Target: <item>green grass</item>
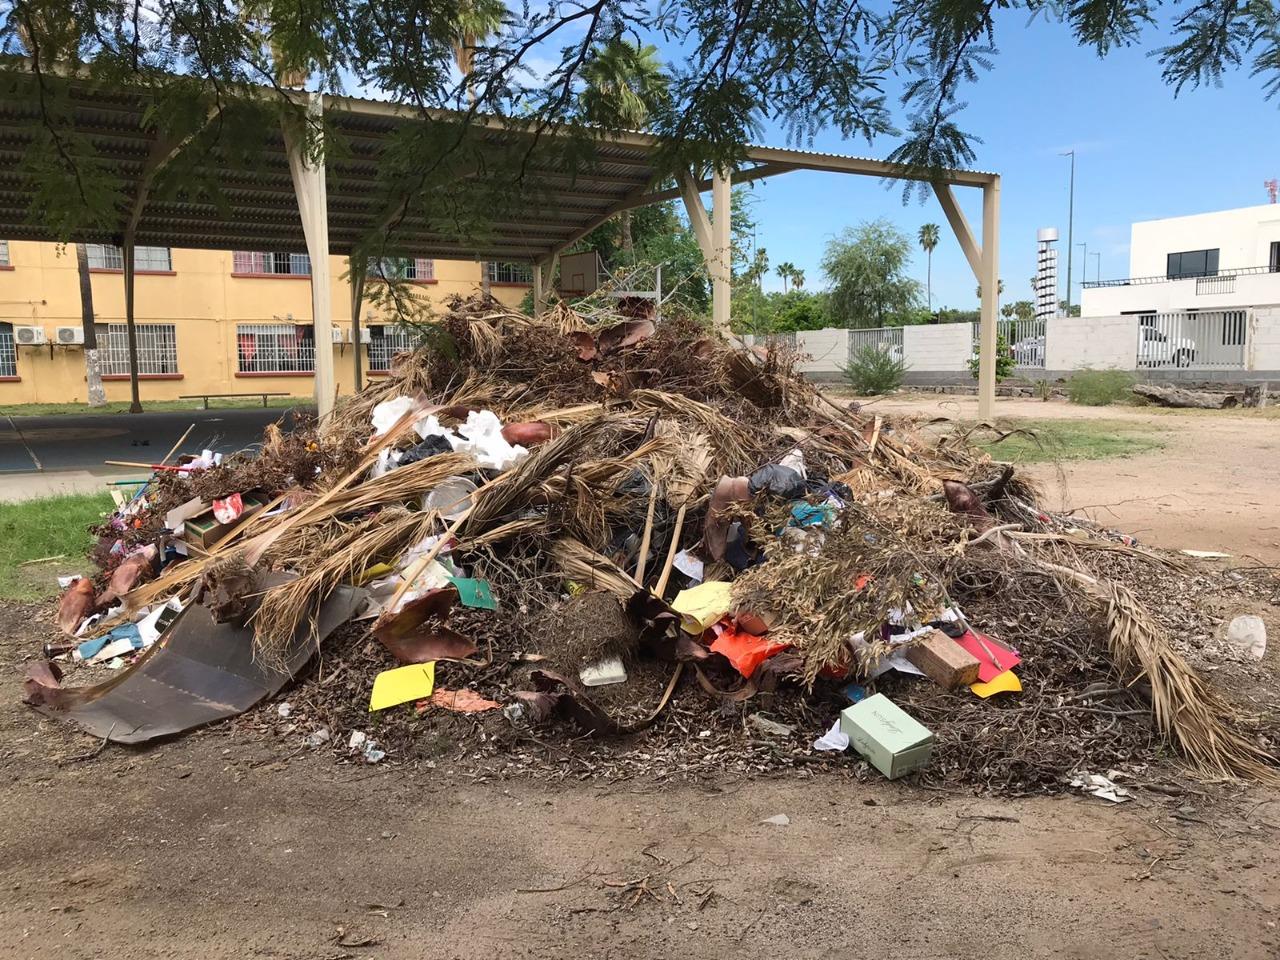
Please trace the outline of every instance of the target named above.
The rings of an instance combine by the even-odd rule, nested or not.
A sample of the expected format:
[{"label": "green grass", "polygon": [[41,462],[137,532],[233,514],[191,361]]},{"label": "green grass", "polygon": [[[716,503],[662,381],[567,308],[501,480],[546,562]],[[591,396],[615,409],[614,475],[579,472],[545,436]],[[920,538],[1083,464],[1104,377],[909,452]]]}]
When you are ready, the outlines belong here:
[{"label": "green grass", "polygon": [[[114,508],[111,498],[108,494],[74,494],[0,505],[0,600],[37,600],[55,595],[58,591],[56,575],[68,573],[87,573],[90,566],[84,555],[93,542],[86,528],[101,521],[103,514]],[[26,566],[20,565],[26,561],[61,555],[62,559]]]},{"label": "green grass", "polygon": [[1067,392],[1072,403],[1093,406],[1106,406],[1133,398],[1132,389],[1138,378],[1131,372],[1120,370],[1083,370],[1074,374],[1067,382]]},{"label": "green grass", "polygon": [[[1017,420],[999,421],[1001,430],[1019,429],[1035,435],[1019,433],[999,442],[982,442],[980,446],[998,460],[1016,463],[1031,463],[1065,460],[1093,460],[1130,456],[1162,448],[1165,442],[1153,433],[1159,429],[1145,424],[1121,420]],[[973,440],[982,440],[982,434],[975,434]]]},{"label": "green grass", "polygon": [[[0,405],[0,416],[43,416],[73,414],[113,414],[128,413],[130,401],[112,401],[101,407],[92,407],[79,403],[52,403],[8,404]],[[144,401],[142,405],[145,412],[171,412],[203,410],[202,400],[178,400]],[[210,399],[210,410],[262,408],[261,398],[240,398]],[[312,399],[305,397],[268,398],[268,407],[282,408],[313,405]]]}]

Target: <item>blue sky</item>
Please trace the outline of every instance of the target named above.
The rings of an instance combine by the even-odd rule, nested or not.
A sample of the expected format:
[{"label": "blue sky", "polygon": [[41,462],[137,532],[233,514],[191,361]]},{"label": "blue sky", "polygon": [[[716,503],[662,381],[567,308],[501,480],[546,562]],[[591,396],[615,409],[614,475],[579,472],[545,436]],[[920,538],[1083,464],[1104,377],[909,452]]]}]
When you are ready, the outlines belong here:
[{"label": "blue sky", "polygon": [[[974,167],[1002,174],[1001,272],[1007,299],[1030,299],[1029,282],[1035,268],[1035,235],[1040,226],[1060,227],[1060,285],[1065,288],[1069,160],[1058,153],[1076,148],[1075,243],[1088,243],[1088,277],[1095,277],[1100,252],[1103,279],[1128,276],[1129,225],[1132,221],[1266,203],[1263,181],[1280,175],[1280,103],[1263,99],[1260,82],[1243,69],[1226,74],[1222,89],[1185,90],[1177,99],[1159,77],[1159,64],[1140,49],[1120,50],[1103,59],[1075,45],[1063,25],[1028,20],[1020,12],[1001,21],[994,68],[964,92],[969,105],[959,117],[961,127],[982,137]],[[758,237],[774,264],[788,259],[806,272],[806,287],[822,286],[820,260],[825,243],[845,226],[883,215],[913,237],[922,222],[939,223],[943,239],[933,256],[934,306],[976,307],[975,280],[934,198],[902,204],[901,192],[870,178],[797,171],[765,182],[755,188]],[[812,149],[883,158],[893,148],[893,142],[843,141],[835,132],[817,137]],[[981,223],[979,191],[956,189],[975,228]],[[781,130],[768,130],[761,139],[771,145],[787,145]],[[1082,251],[1077,247],[1073,302],[1078,302]],[[924,254],[917,249],[912,273],[925,280]],[[781,290],[781,280],[773,275],[765,288]]]}]

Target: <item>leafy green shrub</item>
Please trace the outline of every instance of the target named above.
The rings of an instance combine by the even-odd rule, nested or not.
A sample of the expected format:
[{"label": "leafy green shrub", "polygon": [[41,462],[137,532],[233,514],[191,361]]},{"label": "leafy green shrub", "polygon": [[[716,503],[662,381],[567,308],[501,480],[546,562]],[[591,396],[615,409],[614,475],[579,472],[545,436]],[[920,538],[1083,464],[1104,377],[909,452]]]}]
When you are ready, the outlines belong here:
[{"label": "leafy green shrub", "polygon": [[1132,373],[1121,370],[1085,370],[1077,373],[1070,378],[1067,384],[1067,391],[1071,403],[1093,406],[1106,406],[1125,398],[1130,395],[1131,389],[1136,382],[1136,378]]},{"label": "leafy green shrub", "polygon": [[863,396],[884,394],[896,389],[901,385],[906,369],[905,363],[890,350],[881,350],[869,344],[857,350],[842,372],[856,393]]},{"label": "leafy green shrub", "polygon": [[[996,383],[1000,382],[1012,375],[1016,365],[1015,359],[1007,340],[1003,335],[998,335],[996,349]],[[980,360],[976,354],[967,361],[971,375],[975,380],[979,380]]]}]

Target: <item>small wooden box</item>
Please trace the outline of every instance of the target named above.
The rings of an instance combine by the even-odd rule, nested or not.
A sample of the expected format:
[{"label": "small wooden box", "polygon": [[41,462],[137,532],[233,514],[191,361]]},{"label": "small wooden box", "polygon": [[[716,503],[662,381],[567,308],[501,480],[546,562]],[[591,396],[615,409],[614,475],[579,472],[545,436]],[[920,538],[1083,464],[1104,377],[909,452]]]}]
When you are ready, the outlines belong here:
[{"label": "small wooden box", "polygon": [[980,665],[977,659],[954,640],[938,630],[934,630],[907,648],[905,652],[906,658],[935,682],[946,689],[951,690],[978,682]]}]

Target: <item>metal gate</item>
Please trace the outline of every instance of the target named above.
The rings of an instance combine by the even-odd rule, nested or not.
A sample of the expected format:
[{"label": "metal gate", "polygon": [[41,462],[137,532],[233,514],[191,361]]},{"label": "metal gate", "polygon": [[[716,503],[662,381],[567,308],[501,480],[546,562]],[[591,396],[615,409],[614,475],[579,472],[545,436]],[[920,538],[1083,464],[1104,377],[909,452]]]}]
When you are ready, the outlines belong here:
[{"label": "metal gate", "polygon": [[1136,362],[1140,369],[1202,369],[1245,368],[1246,345],[1250,316],[1249,310],[1225,310],[1143,314],[1139,316]]},{"label": "metal gate", "polygon": [[[1018,367],[1043,369],[1045,365],[1047,335],[1047,321],[1043,319],[999,319],[997,323],[997,338],[1003,338]],[[980,321],[973,321],[972,326],[972,356],[976,358],[979,354],[981,326]]]},{"label": "metal gate", "polygon": [[851,362],[855,355],[865,348],[869,347],[880,352],[888,354],[892,359],[899,361],[904,360],[903,347],[903,327],[891,327],[850,329],[848,340],[848,358]]}]

